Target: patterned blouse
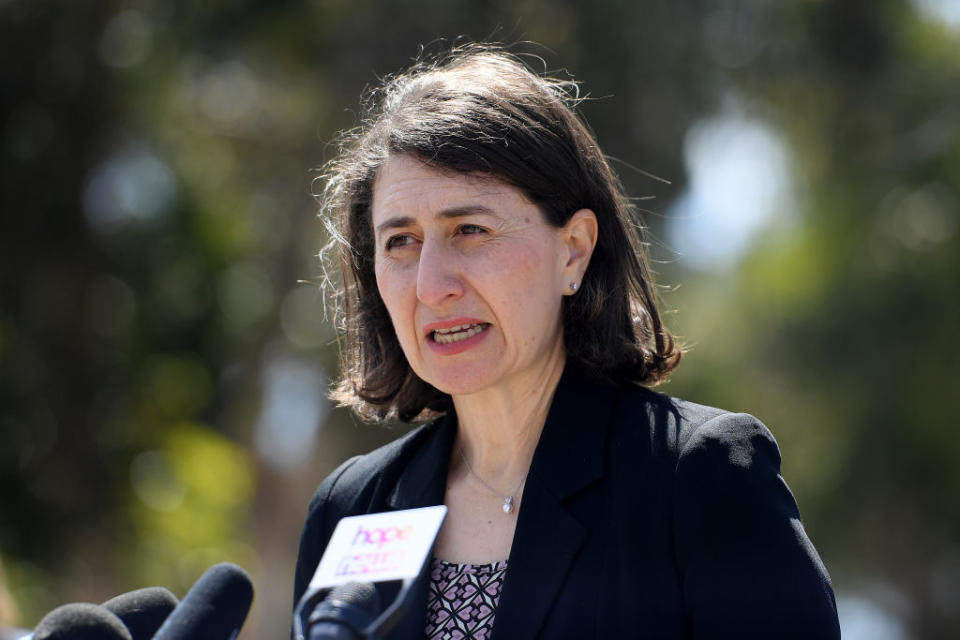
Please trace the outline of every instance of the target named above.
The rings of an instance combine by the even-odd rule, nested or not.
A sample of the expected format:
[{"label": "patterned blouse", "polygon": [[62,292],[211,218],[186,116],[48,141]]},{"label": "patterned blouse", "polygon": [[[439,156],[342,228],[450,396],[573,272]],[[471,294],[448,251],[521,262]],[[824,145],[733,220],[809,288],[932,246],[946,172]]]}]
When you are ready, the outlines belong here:
[{"label": "patterned blouse", "polygon": [[426,635],[428,639],[471,640],[487,640],[490,636],[507,566],[506,560],[488,564],[460,564],[448,562],[434,558],[431,563],[431,570],[426,619]]}]

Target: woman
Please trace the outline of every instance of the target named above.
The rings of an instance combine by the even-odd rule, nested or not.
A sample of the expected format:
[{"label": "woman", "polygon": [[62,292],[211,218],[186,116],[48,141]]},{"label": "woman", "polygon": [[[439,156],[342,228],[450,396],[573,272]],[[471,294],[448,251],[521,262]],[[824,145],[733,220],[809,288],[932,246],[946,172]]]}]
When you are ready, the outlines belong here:
[{"label": "woman", "polygon": [[299,600],[340,517],[445,503],[449,510],[415,603],[391,637],[560,638],[839,638],[834,598],[827,573],[802,528],[795,502],[779,474],[779,453],[772,435],[755,419],[670,398],[646,389],[667,378],[682,354],[660,319],[653,284],[627,201],[596,143],[572,110],[576,86],[536,75],[503,52],[474,47],[388,81],[366,123],[348,139],[328,174],[323,200],[325,218],[341,251],[346,342],[336,399],[368,417],[410,420],[439,417],[386,447],[348,461],[320,484],[302,535],[294,595]]}]

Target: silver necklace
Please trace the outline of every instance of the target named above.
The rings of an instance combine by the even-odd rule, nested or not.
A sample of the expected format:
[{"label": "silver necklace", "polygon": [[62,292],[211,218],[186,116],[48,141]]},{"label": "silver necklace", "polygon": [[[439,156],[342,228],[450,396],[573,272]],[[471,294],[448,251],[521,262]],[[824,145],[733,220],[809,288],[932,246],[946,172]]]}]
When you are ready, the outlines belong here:
[{"label": "silver necklace", "polygon": [[515,490],[509,495],[502,495],[495,489],[488,484],[483,478],[473,471],[461,447],[457,444],[457,449],[469,473],[481,483],[484,487],[495,495],[503,499],[503,504],[501,508],[504,513],[508,515],[514,511],[514,501],[516,494],[520,491],[524,484],[526,479],[526,474]]}]

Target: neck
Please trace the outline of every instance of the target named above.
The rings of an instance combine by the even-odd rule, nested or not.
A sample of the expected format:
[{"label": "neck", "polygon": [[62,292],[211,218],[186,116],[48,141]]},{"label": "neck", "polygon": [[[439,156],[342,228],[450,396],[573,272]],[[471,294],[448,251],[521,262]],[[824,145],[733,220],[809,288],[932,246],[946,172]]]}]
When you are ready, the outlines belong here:
[{"label": "neck", "polygon": [[525,477],[545,423],[555,390],[564,369],[565,355],[562,344],[539,370],[516,380],[464,396],[454,396],[453,400],[458,420],[457,444],[474,472],[491,484],[506,491],[513,489],[518,479]]}]

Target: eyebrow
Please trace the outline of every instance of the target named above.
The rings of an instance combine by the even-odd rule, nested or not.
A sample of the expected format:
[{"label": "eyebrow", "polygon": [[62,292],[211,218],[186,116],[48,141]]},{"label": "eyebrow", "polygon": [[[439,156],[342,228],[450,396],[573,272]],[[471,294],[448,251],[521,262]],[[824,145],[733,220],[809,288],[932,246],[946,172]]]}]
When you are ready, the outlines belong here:
[{"label": "eyebrow", "polygon": [[[474,205],[467,205],[445,209],[438,212],[435,217],[439,219],[453,219],[478,214],[494,214],[494,210],[483,205],[476,204]],[[377,232],[381,233],[389,229],[398,228],[409,226],[415,223],[415,218],[408,216],[399,216],[387,220],[376,227]]]}]

